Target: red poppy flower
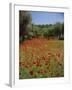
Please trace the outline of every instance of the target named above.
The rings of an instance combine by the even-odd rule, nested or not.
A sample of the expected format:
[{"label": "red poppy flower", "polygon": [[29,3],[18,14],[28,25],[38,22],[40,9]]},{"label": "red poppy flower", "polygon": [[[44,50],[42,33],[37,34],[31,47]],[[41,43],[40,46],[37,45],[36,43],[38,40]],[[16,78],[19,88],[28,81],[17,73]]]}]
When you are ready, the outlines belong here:
[{"label": "red poppy flower", "polygon": [[29,75],[34,75],[34,71],[33,70],[29,72],[31,74]]}]

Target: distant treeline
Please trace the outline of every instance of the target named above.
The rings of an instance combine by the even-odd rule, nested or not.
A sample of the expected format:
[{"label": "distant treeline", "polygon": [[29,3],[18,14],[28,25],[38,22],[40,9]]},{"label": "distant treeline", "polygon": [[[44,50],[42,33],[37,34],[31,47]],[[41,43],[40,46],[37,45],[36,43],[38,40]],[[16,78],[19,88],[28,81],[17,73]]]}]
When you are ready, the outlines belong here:
[{"label": "distant treeline", "polygon": [[39,25],[32,24],[32,18],[30,12],[26,11],[20,11],[19,14],[19,38],[20,42],[25,41],[23,40],[35,38],[42,37],[49,39],[55,39],[64,40],[64,22],[62,23],[58,22],[54,24]]}]

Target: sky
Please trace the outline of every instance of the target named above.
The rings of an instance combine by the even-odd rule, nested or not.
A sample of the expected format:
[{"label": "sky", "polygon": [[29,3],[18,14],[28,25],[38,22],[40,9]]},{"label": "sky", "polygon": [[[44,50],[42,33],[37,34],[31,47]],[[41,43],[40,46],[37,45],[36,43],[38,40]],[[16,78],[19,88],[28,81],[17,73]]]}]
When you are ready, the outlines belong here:
[{"label": "sky", "polygon": [[40,24],[54,24],[58,22],[64,22],[64,13],[58,12],[42,12],[38,11],[40,12],[36,11],[32,11],[31,13],[32,17],[32,23],[37,24],[37,25]]}]

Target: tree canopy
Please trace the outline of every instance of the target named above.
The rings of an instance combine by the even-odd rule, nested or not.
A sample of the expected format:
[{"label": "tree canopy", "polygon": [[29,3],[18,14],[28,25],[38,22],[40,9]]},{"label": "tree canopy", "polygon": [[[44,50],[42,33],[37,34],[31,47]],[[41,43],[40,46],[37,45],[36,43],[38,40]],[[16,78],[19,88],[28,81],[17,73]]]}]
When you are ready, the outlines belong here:
[{"label": "tree canopy", "polygon": [[36,25],[33,23],[32,22],[32,17],[30,13],[31,12],[25,11],[19,11],[19,30],[20,42],[21,42],[27,39],[31,39],[37,37],[35,38],[42,37],[47,38],[47,39],[51,37],[54,37],[58,39],[62,39],[63,41],[64,37],[64,23],[56,22],[58,23],[52,24],[47,24],[43,25],[45,24],[41,25]]}]

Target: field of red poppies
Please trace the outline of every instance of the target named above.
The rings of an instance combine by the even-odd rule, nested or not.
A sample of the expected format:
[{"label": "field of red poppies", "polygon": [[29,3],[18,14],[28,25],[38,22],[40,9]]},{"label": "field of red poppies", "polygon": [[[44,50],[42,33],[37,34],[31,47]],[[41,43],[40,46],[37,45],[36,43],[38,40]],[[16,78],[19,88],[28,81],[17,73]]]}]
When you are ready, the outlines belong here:
[{"label": "field of red poppies", "polygon": [[34,38],[30,40],[27,40],[23,42],[19,45],[19,79],[23,79],[36,78],[43,78],[58,77],[63,77],[64,75],[64,41],[62,40],[49,40],[42,38]]}]

